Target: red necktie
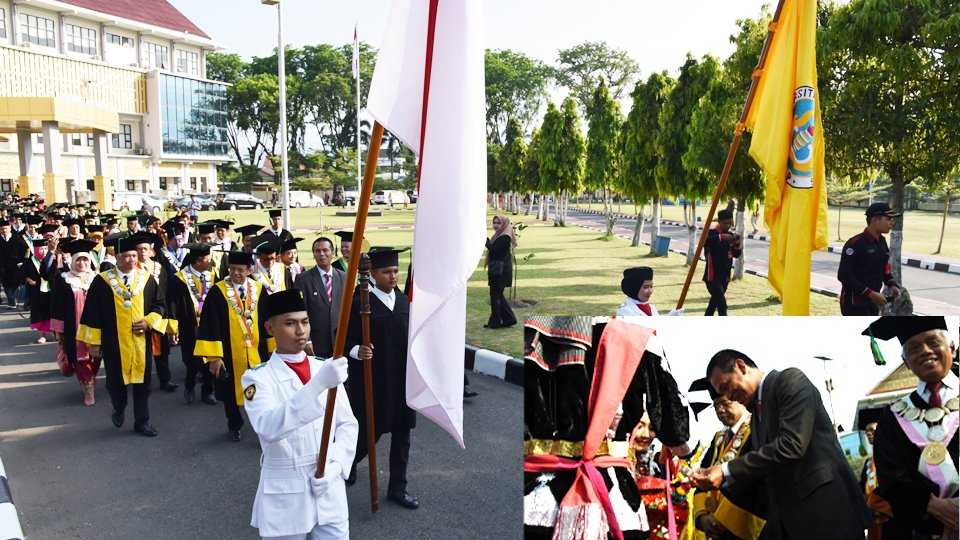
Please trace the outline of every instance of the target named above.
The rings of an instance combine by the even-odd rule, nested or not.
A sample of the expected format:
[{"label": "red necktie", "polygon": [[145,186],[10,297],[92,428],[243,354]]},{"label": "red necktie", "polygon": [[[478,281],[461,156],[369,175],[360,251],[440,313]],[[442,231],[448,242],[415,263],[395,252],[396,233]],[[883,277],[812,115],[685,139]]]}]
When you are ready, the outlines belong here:
[{"label": "red necktie", "polygon": [[285,362],[297,375],[303,384],[305,384],[310,381],[311,373],[309,360],[305,355],[302,361],[296,362]]},{"label": "red necktie", "polygon": [[644,312],[647,316],[652,316],[652,311],[649,304],[637,304],[640,310]]},{"label": "red necktie", "polygon": [[940,390],[942,386],[942,381],[938,381],[928,385],[931,395],[929,401],[929,405],[932,407],[941,407],[942,403],[940,394]]},{"label": "red necktie", "polygon": [[328,301],[332,301],[332,297],[333,293],[332,288],[332,280],[330,274],[323,273]]}]

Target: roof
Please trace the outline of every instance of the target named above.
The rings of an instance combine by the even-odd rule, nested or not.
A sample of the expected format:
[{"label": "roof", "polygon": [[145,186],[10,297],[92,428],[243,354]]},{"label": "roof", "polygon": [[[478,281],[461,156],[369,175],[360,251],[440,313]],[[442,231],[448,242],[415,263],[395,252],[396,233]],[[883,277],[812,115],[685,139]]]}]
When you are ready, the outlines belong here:
[{"label": "roof", "polygon": [[152,25],[209,39],[209,36],[166,0],[61,0],[62,2],[83,8]]},{"label": "roof", "polygon": [[867,396],[873,396],[893,392],[899,392],[911,390],[917,385],[918,379],[909,369],[904,363],[900,363],[897,367],[868,393]]}]

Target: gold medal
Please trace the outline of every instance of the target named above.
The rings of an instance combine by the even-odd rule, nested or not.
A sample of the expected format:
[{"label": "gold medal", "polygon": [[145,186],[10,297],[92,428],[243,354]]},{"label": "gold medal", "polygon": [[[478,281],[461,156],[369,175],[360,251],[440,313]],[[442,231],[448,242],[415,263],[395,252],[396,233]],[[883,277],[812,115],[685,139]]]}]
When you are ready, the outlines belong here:
[{"label": "gold medal", "polygon": [[932,408],[925,411],[923,417],[926,422],[933,424],[940,422],[944,417],[946,413],[944,409],[940,407],[935,407],[937,408]]},{"label": "gold medal", "polygon": [[930,465],[938,465],[946,459],[946,448],[942,442],[936,441],[938,442],[931,442],[926,445],[921,455],[922,460]]}]

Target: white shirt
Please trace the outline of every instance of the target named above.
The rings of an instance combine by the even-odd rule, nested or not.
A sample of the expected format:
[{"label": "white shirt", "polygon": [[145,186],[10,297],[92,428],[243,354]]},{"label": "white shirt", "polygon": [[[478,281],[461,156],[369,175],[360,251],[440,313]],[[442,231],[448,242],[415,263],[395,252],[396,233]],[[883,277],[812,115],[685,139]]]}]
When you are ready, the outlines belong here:
[{"label": "white shirt", "polygon": [[[960,383],[960,379],[949,370],[947,376],[941,382],[941,387],[939,391],[941,399],[941,403],[945,404],[947,400],[957,396],[958,383]],[[931,391],[926,382],[920,381],[917,386],[917,392],[924,401],[929,404],[931,396]]]},{"label": "white shirt", "polygon": [[648,316],[639,306],[644,304],[649,306],[651,310],[651,316],[658,316],[659,313],[655,307],[648,302],[641,302],[633,298],[625,297],[624,301],[617,310],[616,315],[619,316]]},{"label": "white shirt", "polygon": [[[382,291],[374,285],[371,290],[376,297],[391,311],[393,311],[396,299],[395,291],[393,289],[388,293]],[[356,345],[350,350],[349,355],[351,358],[359,360],[358,351],[359,353],[359,345]]]}]

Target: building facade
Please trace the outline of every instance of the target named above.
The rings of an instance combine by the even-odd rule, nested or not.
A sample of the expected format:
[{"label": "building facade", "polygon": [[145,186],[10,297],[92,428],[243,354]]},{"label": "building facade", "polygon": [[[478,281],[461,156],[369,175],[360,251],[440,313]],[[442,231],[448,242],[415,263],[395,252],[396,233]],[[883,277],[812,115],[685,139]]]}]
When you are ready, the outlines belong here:
[{"label": "building facade", "polygon": [[84,202],[97,199],[102,208],[116,208],[123,192],[151,193],[163,197],[217,191],[216,165],[230,160],[227,138],[227,85],[206,79],[206,54],[222,48],[165,0],[0,0],[0,191],[43,193],[48,202]]}]

